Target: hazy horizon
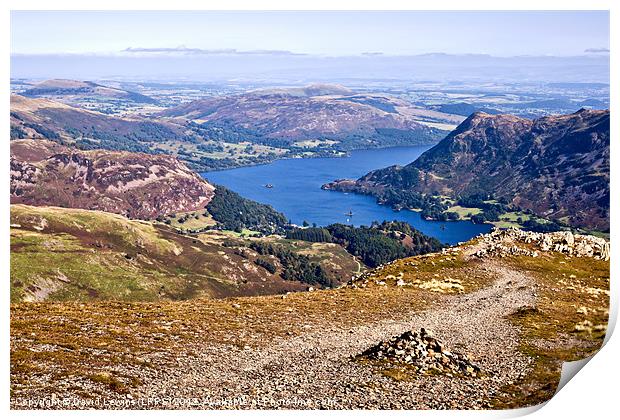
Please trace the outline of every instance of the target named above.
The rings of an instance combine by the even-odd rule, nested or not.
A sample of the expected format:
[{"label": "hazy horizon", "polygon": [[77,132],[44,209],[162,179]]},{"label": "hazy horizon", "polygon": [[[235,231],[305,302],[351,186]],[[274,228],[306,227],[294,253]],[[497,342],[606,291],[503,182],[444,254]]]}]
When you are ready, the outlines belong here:
[{"label": "hazy horizon", "polygon": [[609,82],[609,11],[305,11],[301,12],[269,11],[12,11],[11,16],[11,78],[146,79],[215,80],[235,78],[290,81],[359,79],[433,80],[442,79],[455,80],[593,82]]},{"label": "hazy horizon", "polygon": [[228,50],[286,52],[311,55],[344,56],[378,53],[403,56],[431,53],[463,54],[486,54],[498,56],[546,55],[571,56],[606,51],[609,47],[609,13],[605,11],[302,11],[298,12],[288,11],[12,11],[11,16],[11,52],[15,54],[70,53],[120,53],[129,49],[173,50],[179,47],[196,50],[219,52]]},{"label": "hazy horizon", "polygon": [[517,57],[499,58],[490,56],[470,55],[370,56],[335,57],[331,58],[301,55],[232,54],[135,57],[117,56],[73,55],[33,55],[11,56],[11,78],[42,79],[62,78],[88,80],[93,79],[141,80],[191,80],[195,81],[242,80],[270,81],[291,83],[322,82],[343,82],[348,80],[439,81],[515,82],[523,83],[540,82],[572,82],[609,83],[609,57]]}]

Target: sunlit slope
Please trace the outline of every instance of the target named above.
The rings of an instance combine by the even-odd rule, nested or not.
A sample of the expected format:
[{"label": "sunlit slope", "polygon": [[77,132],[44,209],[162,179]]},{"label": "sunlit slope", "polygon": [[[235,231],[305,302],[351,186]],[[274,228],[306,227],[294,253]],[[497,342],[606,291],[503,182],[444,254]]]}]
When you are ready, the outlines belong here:
[{"label": "sunlit slope", "polygon": [[[320,408],[320,398],[330,398],[336,408],[496,408],[521,407],[546,401],[555,392],[563,361],[585,357],[600,348],[606,328],[609,304],[609,276],[608,243],[598,238],[557,234],[539,234],[510,231],[489,234],[442,252],[398,260],[361,275],[342,288],[277,296],[259,296],[224,299],[201,298],[177,302],[51,302],[14,304],[11,309],[12,334],[11,371],[12,397],[32,397],[46,391],[60,396],[132,398],[166,396],[226,401],[224,407],[243,408],[233,396],[259,399],[261,408],[273,408],[299,394]],[[450,349],[465,355],[482,370],[476,378],[455,377],[438,371],[420,375],[404,364],[361,360],[357,356],[383,339],[426,327]]]},{"label": "sunlit slope", "polygon": [[[227,233],[207,233],[198,238],[180,234],[164,224],[133,220],[106,212],[48,207],[13,205],[11,209],[11,301],[78,300],[106,299],[117,300],[139,300],[184,299],[201,296],[223,296],[277,293],[306,289],[309,285],[293,279],[284,280],[281,276],[282,269],[275,260],[276,269],[273,274],[255,262],[259,255],[248,247],[250,239],[237,238]],[[309,252],[317,262],[324,264],[328,273],[337,282],[347,281],[359,266],[343,248],[334,245],[327,251],[318,249],[321,243],[295,247],[302,252]]]}]

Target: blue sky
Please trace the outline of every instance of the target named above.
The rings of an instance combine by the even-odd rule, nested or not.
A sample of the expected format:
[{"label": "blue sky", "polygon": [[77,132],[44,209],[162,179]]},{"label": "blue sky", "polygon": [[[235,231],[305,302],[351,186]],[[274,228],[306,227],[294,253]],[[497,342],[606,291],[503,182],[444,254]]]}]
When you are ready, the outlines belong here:
[{"label": "blue sky", "polygon": [[364,12],[279,12],[139,11],[135,12],[87,11],[14,11],[11,15],[11,52],[15,54],[102,53],[117,53],[127,48],[175,48],[181,46],[206,50],[235,49],[240,51],[263,50],[285,50],[300,53],[328,55],[355,55],[367,52],[379,52],[392,55],[405,55],[438,52],[457,54],[480,53],[501,56],[528,55],[581,55],[587,50],[609,48],[609,14],[605,11],[500,11],[496,12],[466,11],[443,12],[438,11]]}]

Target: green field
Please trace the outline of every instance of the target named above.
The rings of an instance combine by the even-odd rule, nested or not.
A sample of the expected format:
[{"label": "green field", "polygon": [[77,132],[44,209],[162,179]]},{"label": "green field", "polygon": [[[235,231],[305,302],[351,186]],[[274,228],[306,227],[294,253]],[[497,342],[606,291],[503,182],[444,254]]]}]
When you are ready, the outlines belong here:
[{"label": "green field", "polygon": [[[502,228],[512,228],[510,227],[518,228],[522,228],[522,225],[517,221],[520,217],[522,222],[532,219],[532,216],[521,212],[508,212],[500,215],[500,220],[495,222],[491,222],[495,227]],[[538,222],[541,223],[547,222],[543,219],[537,219]]]},{"label": "green field", "polygon": [[198,211],[177,213],[172,217],[168,217],[166,220],[166,224],[168,224],[176,229],[183,231],[196,230],[204,229],[215,225],[216,221],[204,210]]},{"label": "green field", "polygon": [[[523,228],[523,222],[533,219],[540,223],[548,223],[548,220],[540,218],[518,211],[511,212],[507,212],[499,215],[499,220],[491,222],[492,221],[487,222],[498,228],[504,229],[509,228]],[[459,214],[459,220],[470,220],[471,216],[481,214],[484,210],[474,207],[465,207],[458,205],[453,205],[447,209],[446,212],[453,212]],[[448,204],[453,204],[455,201],[442,197],[443,201]],[[496,204],[497,200],[488,200],[484,203],[492,204]],[[518,219],[521,219],[521,223],[519,223]]]},{"label": "green field", "polygon": [[469,220],[470,216],[478,214],[482,212],[482,210],[478,208],[468,207],[464,207],[457,205],[455,206],[450,207],[445,211],[448,212],[453,212],[458,214],[461,220]]},{"label": "green field", "polygon": [[239,238],[246,238],[255,236],[260,235],[260,232],[244,228],[241,232],[237,232],[230,230],[225,230],[221,232],[224,233],[224,234]]}]

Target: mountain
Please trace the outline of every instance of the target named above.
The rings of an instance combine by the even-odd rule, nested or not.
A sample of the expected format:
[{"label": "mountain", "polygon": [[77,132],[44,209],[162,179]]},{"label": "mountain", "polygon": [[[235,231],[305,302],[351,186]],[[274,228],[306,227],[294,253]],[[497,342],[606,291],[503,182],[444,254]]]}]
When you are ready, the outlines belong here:
[{"label": "mountain", "polygon": [[158,101],[153,98],[137,93],[114,87],[105,86],[89,81],[80,81],[65,79],[52,79],[37,84],[21,93],[24,96],[38,98],[42,97],[57,100],[64,102],[74,103],[86,100],[94,100],[109,99],[129,101],[137,103],[150,104],[156,104]]},{"label": "mountain", "polygon": [[326,138],[340,142],[342,147],[379,147],[386,144],[430,144],[438,140],[443,133],[434,125],[457,124],[464,118],[414,106],[402,100],[383,94],[354,94],[341,87],[328,85],[312,85],[305,88],[265,90],[224,97],[213,97],[195,101],[161,112],[162,116],[183,121],[189,120],[206,129],[232,131],[243,134],[247,138],[254,138],[267,144],[281,144],[286,146],[301,140]]},{"label": "mountain", "polygon": [[344,86],[335,84],[326,84],[316,83],[301,87],[276,88],[270,89],[259,89],[253,92],[260,95],[274,94],[278,94],[294,96],[311,97],[316,96],[339,95],[349,95],[354,94],[352,90]]},{"label": "mountain", "polygon": [[13,140],[11,144],[11,203],[67,207],[99,210],[121,214],[134,218],[151,218],[172,213],[204,209],[214,196],[214,188],[201,177],[190,170],[181,162],[171,156],[99,150],[82,151],[45,140]]},{"label": "mountain", "polygon": [[359,192],[377,196],[381,200],[408,208],[406,196],[412,195],[463,197],[482,195],[506,201],[543,217],[566,222],[572,226],[608,231],[609,227],[609,196],[610,168],[609,111],[581,110],[573,114],[547,117],[531,120],[508,115],[492,115],[475,112],[439,143],[406,167],[395,166],[371,172],[356,181],[342,180],[323,186],[324,188]]},{"label": "mountain", "polygon": [[167,140],[181,139],[184,135],[184,128],[168,122],[164,123],[140,118],[121,118],[87,110],[47,99],[37,98],[29,98],[19,95],[11,95],[10,114],[11,139],[40,138],[62,142],[75,143],[84,148],[103,148],[113,150],[122,150],[146,152],[150,150],[149,144],[160,141]]}]

